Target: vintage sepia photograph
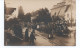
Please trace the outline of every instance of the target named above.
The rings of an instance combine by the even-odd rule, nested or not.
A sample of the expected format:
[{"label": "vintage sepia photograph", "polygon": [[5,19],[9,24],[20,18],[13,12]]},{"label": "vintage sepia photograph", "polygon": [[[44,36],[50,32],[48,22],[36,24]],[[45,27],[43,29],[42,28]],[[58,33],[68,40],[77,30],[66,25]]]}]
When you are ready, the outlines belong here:
[{"label": "vintage sepia photograph", "polygon": [[4,46],[76,46],[76,0],[4,0]]}]

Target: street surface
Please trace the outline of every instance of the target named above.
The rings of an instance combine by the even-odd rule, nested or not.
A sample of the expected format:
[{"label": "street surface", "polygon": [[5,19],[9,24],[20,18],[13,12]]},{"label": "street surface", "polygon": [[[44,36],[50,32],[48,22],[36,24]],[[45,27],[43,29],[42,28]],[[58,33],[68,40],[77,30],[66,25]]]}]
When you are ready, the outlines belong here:
[{"label": "street surface", "polygon": [[[35,44],[32,46],[73,46],[77,43],[76,42],[75,38],[76,40],[75,35],[76,30],[75,32],[75,27],[71,28],[70,26],[69,29],[73,32],[70,33],[70,37],[58,36],[55,35],[55,37],[51,39],[48,39],[48,34],[44,33],[45,32],[40,32],[36,30],[35,31],[35,38],[36,36]],[[12,45],[15,46],[13,45],[18,46],[16,45],[23,46],[31,46],[29,41],[25,42],[27,41],[21,40],[23,41],[20,41],[9,44],[7,45]],[[32,30],[33,29],[29,30],[29,38],[30,36],[30,32],[31,34]],[[25,30],[24,32],[25,28],[23,28],[23,35],[25,32]],[[15,38],[13,39],[18,39],[16,38]],[[24,36],[25,36],[25,35],[24,34]],[[24,39],[24,38],[23,37],[23,39]]]}]

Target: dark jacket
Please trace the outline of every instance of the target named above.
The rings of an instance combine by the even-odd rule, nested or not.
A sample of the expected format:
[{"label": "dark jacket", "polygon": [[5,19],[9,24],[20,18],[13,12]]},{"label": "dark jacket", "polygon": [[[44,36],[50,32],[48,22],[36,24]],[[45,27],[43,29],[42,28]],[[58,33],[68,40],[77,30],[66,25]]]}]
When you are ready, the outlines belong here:
[{"label": "dark jacket", "polygon": [[34,41],[35,37],[33,33],[34,32],[31,32],[30,39],[30,41]]}]

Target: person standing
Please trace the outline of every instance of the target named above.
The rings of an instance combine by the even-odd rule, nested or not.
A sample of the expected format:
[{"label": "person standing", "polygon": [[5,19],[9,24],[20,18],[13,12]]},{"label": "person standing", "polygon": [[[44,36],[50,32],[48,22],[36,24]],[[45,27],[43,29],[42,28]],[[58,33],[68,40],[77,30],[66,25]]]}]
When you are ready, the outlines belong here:
[{"label": "person standing", "polygon": [[34,39],[36,39],[34,33],[35,32],[31,32],[30,37],[30,42],[32,46],[34,43]]},{"label": "person standing", "polygon": [[25,34],[25,40],[29,41],[28,40],[28,37],[29,39],[28,34],[28,29],[26,29]]},{"label": "person standing", "polygon": [[52,27],[50,22],[48,25],[48,30],[47,28],[48,32],[48,38],[51,39],[53,37],[52,32]]}]

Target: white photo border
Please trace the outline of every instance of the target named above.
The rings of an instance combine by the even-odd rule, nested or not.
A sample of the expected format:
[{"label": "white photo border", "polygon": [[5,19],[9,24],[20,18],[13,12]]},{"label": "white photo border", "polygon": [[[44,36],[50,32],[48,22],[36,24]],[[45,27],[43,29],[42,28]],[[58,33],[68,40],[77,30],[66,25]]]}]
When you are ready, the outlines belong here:
[{"label": "white photo border", "polygon": [[80,48],[80,0],[76,0],[76,46],[4,46],[4,0],[0,0],[0,48]]}]

